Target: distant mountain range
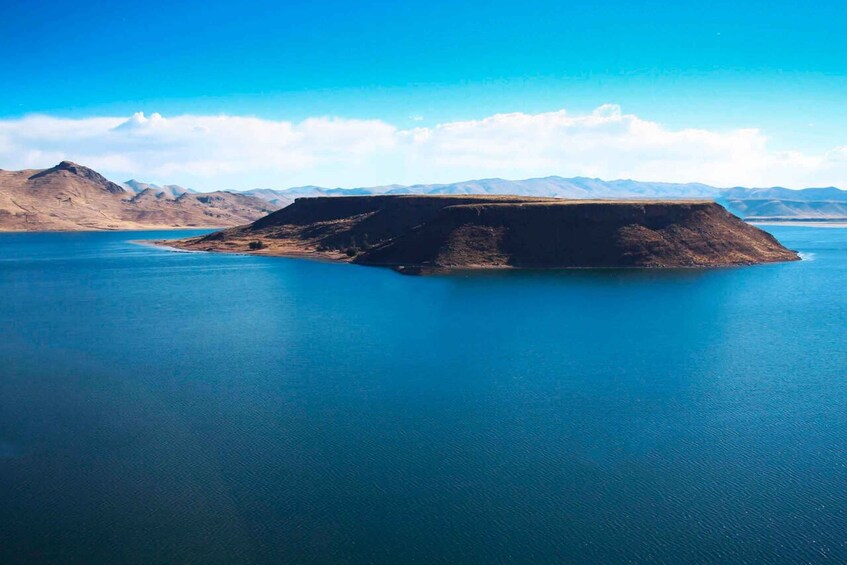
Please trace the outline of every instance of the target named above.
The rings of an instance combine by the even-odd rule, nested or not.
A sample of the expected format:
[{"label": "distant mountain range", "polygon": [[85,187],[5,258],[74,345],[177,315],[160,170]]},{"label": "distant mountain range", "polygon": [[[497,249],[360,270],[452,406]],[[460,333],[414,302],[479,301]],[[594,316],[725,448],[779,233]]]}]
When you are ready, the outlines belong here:
[{"label": "distant mountain range", "polygon": [[91,169],[66,160],[54,167],[44,170],[0,171],[0,231],[37,231],[170,228],[193,227],[224,227],[249,223],[277,209],[273,204],[251,196],[228,192],[194,193],[180,187],[163,187],[133,182],[121,185],[110,181]]},{"label": "distant mountain range", "polygon": [[667,183],[624,180],[607,181],[583,177],[565,178],[556,176],[523,180],[483,179],[446,184],[394,185],[345,189],[304,186],[281,190],[264,188],[241,191],[219,191],[202,193],[177,185],[159,185],[132,180],[120,184],[110,181],[91,169],[66,160],[56,166],[45,170],[0,171],[0,231],[41,230],[134,229],[178,227],[224,227],[249,223],[302,197],[396,194],[463,195],[510,195],[586,199],[634,198],[639,199],[676,199],[691,198],[716,200],[733,213],[749,221],[847,221],[847,192],[833,187],[793,190],[779,187],[767,188],[736,188],[723,189],[697,183]]},{"label": "distant mountain range", "polygon": [[716,200],[736,215],[751,221],[836,221],[847,220],[847,191],[832,187],[795,190],[780,187],[764,188],[751,188],[737,187],[724,189],[698,183],[670,183],[623,180],[606,181],[599,179],[582,177],[568,178],[553,176],[524,180],[484,179],[445,184],[395,185],[346,189],[311,186],[296,187],[282,190],[268,189],[255,189],[242,192],[265,200],[281,207],[289,204],[299,197],[404,194],[461,195],[467,194],[532,196],[586,199],[630,198],[661,199],[703,198]]},{"label": "distant mountain range", "polygon": [[186,193],[196,194],[197,191],[177,185],[165,185],[161,186],[154,184],[142,182],[132,179],[121,184],[129,192],[137,194],[147,191],[158,197],[163,197],[169,199],[175,199]]}]

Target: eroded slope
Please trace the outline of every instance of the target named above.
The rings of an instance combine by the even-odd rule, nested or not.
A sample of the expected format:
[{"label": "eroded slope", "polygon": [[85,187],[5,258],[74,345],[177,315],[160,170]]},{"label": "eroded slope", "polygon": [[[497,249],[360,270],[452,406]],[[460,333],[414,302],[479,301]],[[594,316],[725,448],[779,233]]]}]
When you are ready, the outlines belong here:
[{"label": "eroded slope", "polygon": [[712,201],[642,201],[570,200],[499,196],[400,196],[305,198],[252,224],[168,244],[187,249],[317,257],[405,269],[448,269],[514,267],[537,268],[608,267],[708,267],[798,260],[796,253],[783,247],[773,236],[737,218]]}]

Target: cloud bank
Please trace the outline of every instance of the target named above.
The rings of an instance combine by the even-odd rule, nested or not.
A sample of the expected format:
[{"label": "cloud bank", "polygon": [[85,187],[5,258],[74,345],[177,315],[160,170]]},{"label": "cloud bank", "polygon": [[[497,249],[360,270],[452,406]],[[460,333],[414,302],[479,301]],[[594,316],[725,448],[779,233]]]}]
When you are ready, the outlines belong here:
[{"label": "cloud bank", "polygon": [[588,114],[570,114],[564,110],[535,114],[516,113],[498,114],[481,120],[459,121],[403,130],[383,121],[318,117],[296,122],[267,120],[253,117],[184,115],[164,118],[160,114],[69,119],[38,115],[0,121],[0,167],[5,169],[46,168],[66,158],[90,166],[119,181],[132,177],[152,182],[181,184],[203,190],[267,187],[278,188],[304,184],[343,187],[444,182],[490,177],[523,178],[553,175],[678,182],[702,182],[718,186],[784,186],[795,187],[833,185],[847,188],[847,146],[836,147],[822,154],[770,150],[767,137],[758,129],[715,131],[700,129],[669,129],[656,122],[622,112],[619,106],[608,104]]}]

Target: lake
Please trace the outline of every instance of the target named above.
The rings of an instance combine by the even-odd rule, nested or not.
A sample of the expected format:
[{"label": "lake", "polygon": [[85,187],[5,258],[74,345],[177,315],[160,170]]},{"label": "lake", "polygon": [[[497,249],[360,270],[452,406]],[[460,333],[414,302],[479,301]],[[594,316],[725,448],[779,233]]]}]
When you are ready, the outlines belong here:
[{"label": "lake", "polygon": [[334,562],[787,562],[847,562],[847,229],[798,226],[768,227],[786,245],[803,253],[803,262],[712,270],[609,270],[492,272],[413,278],[378,268],[277,258],[176,252],[134,244],[131,240],[186,236],[189,232],[0,234],[0,562]]}]

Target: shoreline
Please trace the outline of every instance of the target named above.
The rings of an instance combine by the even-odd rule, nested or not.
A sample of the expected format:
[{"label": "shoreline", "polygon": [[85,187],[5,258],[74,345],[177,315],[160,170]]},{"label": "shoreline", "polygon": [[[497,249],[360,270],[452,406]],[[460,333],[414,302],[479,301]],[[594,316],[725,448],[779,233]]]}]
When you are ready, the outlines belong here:
[{"label": "shoreline", "polygon": [[[207,226],[160,226],[105,228],[75,229],[41,229],[29,230],[7,229],[0,227],[0,234],[45,233],[85,233],[108,232],[145,232],[168,231],[215,230],[223,230],[238,227],[242,225],[221,226],[209,225]],[[746,223],[756,226],[797,226],[831,228],[847,228],[847,219],[832,220],[816,219],[772,220],[751,220],[740,218]]]},{"label": "shoreline", "polygon": [[766,221],[746,221],[750,224],[756,226],[796,226],[809,227],[832,228],[847,228],[847,220],[834,221],[812,220]]},{"label": "shoreline", "polygon": [[618,265],[598,266],[542,266],[490,265],[437,266],[418,264],[385,264],[373,265],[356,262],[351,258],[343,254],[329,254],[325,252],[306,250],[291,250],[279,253],[274,253],[267,249],[254,251],[244,250],[233,250],[220,248],[194,249],[178,247],[171,244],[183,240],[136,240],[130,242],[135,244],[156,247],[172,252],[225,254],[243,256],[306,260],[325,263],[344,264],[363,267],[374,267],[387,269],[403,275],[421,276],[470,274],[486,272],[507,271],[577,271],[594,270],[611,271],[615,270],[660,272],[665,271],[704,271],[761,266],[805,261],[801,256],[797,260],[743,263],[732,263],[708,265],[679,265],[670,267],[660,266],[622,266]]},{"label": "shoreline", "polygon": [[235,226],[190,226],[174,227],[165,226],[161,227],[154,227],[114,228],[71,229],[57,230],[50,229],[40,230],[13,230],[0,228],[0,234],[45,233],[86,233],[109,232],[113,233],[118,232],[144,232],[167,231],[215,230],[227,229]]}]

